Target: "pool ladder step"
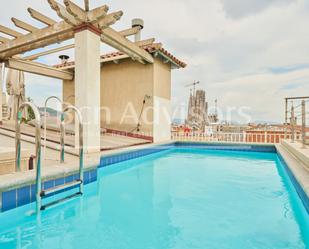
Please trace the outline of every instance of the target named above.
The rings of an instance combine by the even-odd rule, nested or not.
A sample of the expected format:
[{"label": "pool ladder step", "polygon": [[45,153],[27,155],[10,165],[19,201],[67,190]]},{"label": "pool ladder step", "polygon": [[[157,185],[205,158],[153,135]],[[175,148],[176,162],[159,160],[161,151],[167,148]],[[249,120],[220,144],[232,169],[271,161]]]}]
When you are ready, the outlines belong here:
[{"label": "pool ladder step", "polygon": [[62,190],[64,190],[68,188],[78,186],[82,184],[84,182],[81,180],[77,180],[75,181],[54,187],[47,190],[43,190],[40,195],[41,197],[45,197],[46,196]]},{"label": "pool ladder step", "polygon": [[80,192],[76,192],[78,193],[75,193],[71,195],[65,197],[51,202],[45,205],[42,205],[41,207],[41,211],[45,210],[50,207],[60,203],[65,202],[71,199],[82,195],[82,193]]},{"label": "pool ladder step", "polygon": [[[83,183],[83,181],[81,180],[75,180],[75,181],[61,185],[51,188],[50,189],[41,191],[40,195],[42,198],[46,197],[51,194],[56,193],[60,191],[79,186],[80,187]],[[45,205],[43,205],[41,206],[41,210],[44,210],[51,206],[68,200],[78,196],[82,195],[82,192],[80,191],[73,194],[57,200],[51,202]]]}]

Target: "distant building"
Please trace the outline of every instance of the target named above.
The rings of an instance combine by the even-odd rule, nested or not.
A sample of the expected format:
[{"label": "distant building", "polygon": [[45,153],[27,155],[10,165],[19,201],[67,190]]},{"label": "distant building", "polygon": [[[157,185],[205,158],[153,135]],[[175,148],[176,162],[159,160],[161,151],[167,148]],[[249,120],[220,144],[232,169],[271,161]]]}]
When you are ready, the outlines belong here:
[{"label": "distant building", "polygon": [[206,100],[206,95],[204,90],[197,90],[190,93],[187,118],[186,120],[186,124],[194,130],[204,131],[205,130],[205,126],[209,124],[208,117],[208,103]]},{"label": "distant building", "polygon": [[209,116],[208,114],[208,119],[209,123],[215,124],[213,123],[218,123],[219,119],[218,120],[218,115],[216,114],[210,114]]}]

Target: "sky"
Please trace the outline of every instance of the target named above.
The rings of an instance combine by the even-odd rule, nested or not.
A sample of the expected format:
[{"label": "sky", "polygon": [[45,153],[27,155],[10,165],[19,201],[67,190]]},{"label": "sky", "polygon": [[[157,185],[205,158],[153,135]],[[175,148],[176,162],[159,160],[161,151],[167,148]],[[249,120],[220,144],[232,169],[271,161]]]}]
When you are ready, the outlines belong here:
[{"label": "sky", "polygon": [[[116,0],[110,1],[90,0],[91,8],[104,4],[109,5],[111,11],[122,10],[124,14],[120,21],[112,27],[119,30],[130,27],[131,19],[136,18],[142,18],[145,22],[145,27],[141,34],[144,39],[155,37],[157,42],[162,42],[166,49],[189,65],[184,69],[174,70],[172,74],[172,109],[174,118],[182,118],[181,108],[186,109],[190,88],[184,86],[198,79],[201,83],[198,88],[204,89],[210,106],[214,105],[214,100],[218,98],[218,106],[221,119],[230,119],[241,122],[254,121],[263,121],[282,122],[284,114],[284,97],[309,95],[309,0],[155,0]],[[46,0],[11,0],[6,2],[6,6],[0,17],[0,23],[13,28],[10,18],[14,16],[39,27],[43,26],[30,18],[26,10],[30,6],[58,20],[57,16],[50,8]],[[27,92],[37,105],[43,105],[45,98],[51,95],[61,96],[61,82],[58,80],[27,74],[26,78]],[[40,60],[45,63],[54,64],[59,62],[58,54]],[[102,53],[111,51],[111,48],[102,46]],[[67,55],[73,56],[73,51],[67,51]],[[240,115],[244,111],[247,115]],[[83,3],[76,0],[75,3]]]}]

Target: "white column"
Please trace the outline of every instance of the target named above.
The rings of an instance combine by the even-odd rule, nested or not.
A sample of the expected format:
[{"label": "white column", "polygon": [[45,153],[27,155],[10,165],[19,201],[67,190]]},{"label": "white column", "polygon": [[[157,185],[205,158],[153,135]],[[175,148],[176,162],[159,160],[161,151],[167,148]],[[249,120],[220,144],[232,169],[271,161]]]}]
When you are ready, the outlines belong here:
[{"label": "white column", "polygon": [[165,142],[171,140],[171,104],[169,99],[162,98],[154,95],[153,100],[154,104],[153,117],[153,141],[156,143],[161,142]]},{"label": "white column", "polygon": [[100,151],[100,35],[86,29],[75,34],[75,104],[81,110],[84,124],[84,149],[85,153]]},{"label": "white column", "polygon": [[4,72],[4,64],[2,63],[0,63],[0,124],[2,123],[3,119],[3,115],[2,110],[3,112],[2,106],[3,102],[2,98],[3,94],[3,86],[4,82],[3,84],[4,74],[3,76]]}]

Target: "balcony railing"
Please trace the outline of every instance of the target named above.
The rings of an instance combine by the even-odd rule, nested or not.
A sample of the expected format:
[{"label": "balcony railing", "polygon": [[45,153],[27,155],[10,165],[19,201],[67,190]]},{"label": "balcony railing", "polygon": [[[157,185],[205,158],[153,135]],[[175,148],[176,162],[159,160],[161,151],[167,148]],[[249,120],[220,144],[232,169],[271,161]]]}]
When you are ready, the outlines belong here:
[{"label": "balcony railing", "polygon": [[[286,128],[286,133],[289,129],[290,130],[292,135],[291,139],[291,143],[292,142],[298,141],[302,143],[302,147],[305,148],[308,143],[309,145],[309,136],[307,136],[307,132],[309,131],[309,126],[307,125],[309,120],[309,114],[308,109],[309,97],[291,97],[289,98],[285,98],[285,125],[290,127],[288,128],[290,129]],[[302,136],[296,136],[295,134],[299,132]]]},{"label": "balcony railing", "polygon": [[[204,142],[219,142],[242,143],[252,143],[269,144],[273,144],[280,143],[281,139],[290,139],[293,137],[291,132],[285,134],[282,132],[279,133],[263,131],[262,132],[258,132],[228,133],[220,132],[209,135],[210,134],[198,133],[193,133],[195,132],[189,133],[172,133],[172,139],[178,141],[194,141],[199,142],[197,141]],[[295,135],[296,139],[300,139],[302,134],[296,132]]]}]

